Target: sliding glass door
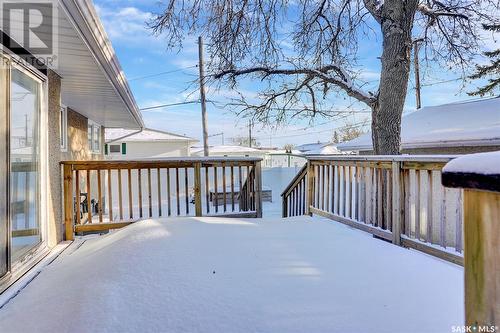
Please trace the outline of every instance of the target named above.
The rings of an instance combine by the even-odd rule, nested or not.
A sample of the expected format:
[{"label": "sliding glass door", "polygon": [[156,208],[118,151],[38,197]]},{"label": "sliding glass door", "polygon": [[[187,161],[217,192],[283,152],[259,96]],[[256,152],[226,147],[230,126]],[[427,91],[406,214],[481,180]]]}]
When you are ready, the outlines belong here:
[{"label": "sliding glass door", "polygon": [[8,116],[9,96],[10,79],[9,78],[10,69],[8,60],[0,54],[0,277],[6,274],[9,268],[8,262],[9,226],[8,206],[10,201],[8,195],[8,154],[9,120]]},{"label": "sliding glass door", "polygon": [[11,243],[11,259],[13,263],[22,258],[41,242],[39,211],[40,196],[39,185],[39,162],[40,150],[39,146],[40,108],[40,96],[41,82],[28,73],[13,66],[11,70],[10,103],[10,195]]}]

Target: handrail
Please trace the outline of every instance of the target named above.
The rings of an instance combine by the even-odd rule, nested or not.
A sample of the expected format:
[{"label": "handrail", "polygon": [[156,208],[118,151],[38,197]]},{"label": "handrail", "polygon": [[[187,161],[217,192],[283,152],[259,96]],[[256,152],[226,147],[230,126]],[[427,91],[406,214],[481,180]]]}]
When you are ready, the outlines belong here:
[{"label": "handrail", "polygon": [[[72,239],[75,232],[97,231],[113,229],[146,218],[184,215],[191,216],[208,216],[212,215],[236,217],[262,217],[261,193],[262,189],[260,158],[246,157],[225,158],[215,157],[187,157],[185,158],[167,158],[159,160],[63,161],[64,189],[64,211],[67,239]],[[245,195],[241,195],[243,190],[241,185],[243,181],[252,185],[245,188]],[[234,186],[238,180],[241,186]],[[222,206],[220,214],[218,206]]]},{"label": "handrail", "polygon": [[307,172],[307,165],[306,163],[292,179],[287,187],[282,191],[281,195],[282,197],[285,196],[290,193],[290,192],[296,185],[299,180],[304,177]]},{"label": "handrail", "polygon": [[445,189],[441,184],[441,170],[455,155],[427,156],[358,156],[332,155],[330,156],[308,156],[308,163],[292,180],[283,193],[283,217],[312,214],[317,214],[368,232],[399,245],[414,248],[456,263],[463,264],[463,238],[462,234],[463,216],[462,190]]},{"label": "handrail", "polygon": [[288,217],[305,215],[307,210],[306,201],[307,196],[306,191],[306,180],[308,164],[305,164],[301,169],[286,188],[281,195],[282,197],[282,217]]}]

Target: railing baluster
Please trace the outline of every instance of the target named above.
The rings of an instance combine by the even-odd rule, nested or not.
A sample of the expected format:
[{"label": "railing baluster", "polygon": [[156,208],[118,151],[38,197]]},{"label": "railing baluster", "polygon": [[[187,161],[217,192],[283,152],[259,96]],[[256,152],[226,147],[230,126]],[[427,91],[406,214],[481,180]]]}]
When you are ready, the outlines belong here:
[{"label": "railing baluster", "polygon": [[[74,213],[73,204],[73,175],[72,166],[64,164],[63,169],[63,192],[64,212],[65,234],[66,240],[74,240],[74,227],[73,229],[74,220],[73,211]],[[77,205],[78,207],[78,201],[76,201]]]},{"label": "railing baluster", "polygon": [[180,194],[179,185],[179,168],[175,168],[176,172],[175,171],[176,183],[176,200],[177,216],[181,215],[180,214]]},{"label": "railing baluster", "polygon": [[212,200],[214,203],[215,212],[218,213],[218,184],[217,165],[214,165],[213,169],[214,171],[214,196],[212,199]]},{"label": "railing baluster", "polygon": [[383,229],[384,225],[384,209],[382,200],[383,196],[382,197],[383,188],[382,190],[383,185],[382,180],[382,169],[378,168],[374,170],[376,170],[377,180],[377,215],[378,227]]},{"label": "railing baluster", "polygon": [[167,215],[170,216],[171,216],[171,184],[170,173],[170,169],[168,168],[166,169],[167,175]]},{"label": "railing baluster", "polygon": [[108,169],[107,171],[108,177],[108,209],[109,221],[112,222],[113,220],[113,212],[112,189],[112,173],[111,169]]},{"label": "railing baluster", "polygon": [[404,234],[409,237],[411,233],[412,213],[411,215],[412,199],[412,191],[410,177],[410,171],[408,170],[404,170],[404,177],[403,182],[405,202],[404,201],[405,216],[404,221]]},{"label": "railing baluster", "polygon": [[345,188],[346,198],[345,213],[345,217],[351,218],[352,191],[351,172],[351,168],[348,164],[344,167],[345,173]]},{"label": "railing baluster", "polygon": [[325,167],[322,163],[322,165],[320,165],[321,171],[321,195],[320,193],[321,199],[321,209],[324,210],[325,206],[324,207],[325,201]]},{"label": "railing baluster", "polygon": [[81,199],[80,180],[80,174],[79,170],[75,170],[75,183],[76,191],[75,189],[76,195],[75,194],[76,212],[76,223],[78,224],[82,224],[81,215]]},{"label": "railing baluster", "polygon": [[186,215],[189,215],[189,192],[188,171],[188,167],[184,168],[185,180],[185,197],[186,211]]},{"label": "railing baluster", "polygon": [[330,165],[328,164],[325,165],[326,171],[326,209],[324,209],[328,212],[332,211],[330,209]]},{"label": "railing baluster", "polygon": [[132,191],[132,169],[130,168],[127,169],[128,181],[128,188],[129,206],[129,219],[133,219],[133,210]]},{"label": "railing baluster", "polygon": [[162,217],[162,206],[161,187],[161,169],[159,168],[157,168],[157,179],[158,203],[158,213],[159,217]]},{"label": "railing baluster", "polygon": [[138,183],[139,209],[139,217],[142,218],[143,216],[143,209],[142,190],[142,169],[139,168],[137,169],[138,173]]},{"label": "railing baluster", "polygon": [[209,186],[209,170],[208,166],[205,166],[205,189],[206,205],[206,209],[207,213],[210,213],[210,202],[209,195],[210,197]]},{"label": "railing baluster", "polygon": [[430,243],[433,243],[432,234],[433,236],[433,196],[434,198],[433,191],[433,174],[432,170],[427,171],[428,182],[427,203],[427,230],[426,241]]},{"label": "railing baluster", "polygon": [[235,200],[234,195],[235,197],[234,190],[234,165],[235,164],[231,163],[230,167],[230,171],[231,185],[230,183],[231,189],[231,211],[234,212],[235,210]]},{"label": "railing baluster", "polygon": [[103,223],[102,206],[103,201],[102,192],[101,174],[101,170],[97,170],[97,178],[98,192],[98,196],[97,207],[98,213],[99,223]]},{"label": "railing baluster", "polygon": [[362,221],[362,184],[362,174],[363,170],[361,165],[360,164],[356,164],[355,170],[356,174],[356,198],[355,200],[356,204],[355,208],[356,212],[356,220],[358,221]]},{"label": "railing baluster", "polygon": [[149,168],[147,169],[148,183],[148,210],[149,216],[151,219],[152,215],[152,194],[151,175],[151,169]]},{"label": "railing baluster", "polygon": [[224,162],[222,165],[222,176],[223,186],[222,184],[223,190],[223,211],[226,212],[227,210],[227,197],[226,192],[227,194],[226,181],[226,167]]},{"label": "railing baluster", "polygon": [[238,191],[240,199],[239,202],[239,211],[241,212],[243,209],[243,207],[241,207],[241,203],[244,202],[241,200],[242,194],[243,196],[242,185],[243,187],[242,178],[242,169],[241,165],[239,166],[238,167],[238,172],[239,186]]},{"label": "railing baluster", "polygon": [[[118,188],[119,206],[119,211],[120,221],[124,220],[123,219],[123,212],[122,193],[122,178],[121,169],[119,169],[117,170],[118,184]],[[110,179],[111,177],[111,169],[110,171]],[[112,202],[111,199],[111,195],[110,198],[110,202]]]},{"label": "railing baluster", "polygon": [[91,170],[87,170],[86,179],[87,200],[87,212],[88,216],[87,223],[92,223],[92,210],[91,201],[92,203],[91,196],[91,178],[90,180],[91,174]]},{"label": "railing baluster", "polygon": [[195,216],[202,216],[202,212],[201,181],[201,163],[197,161],[194,165],[194,190],[195,212]]}]

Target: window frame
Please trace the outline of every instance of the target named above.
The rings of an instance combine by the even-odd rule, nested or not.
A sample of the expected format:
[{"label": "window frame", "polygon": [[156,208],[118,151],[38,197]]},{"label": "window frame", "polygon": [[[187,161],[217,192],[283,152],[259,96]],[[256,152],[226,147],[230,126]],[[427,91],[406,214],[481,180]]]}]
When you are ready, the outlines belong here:
[{"label": "window frame", "polygon": [[100,154],[102,150],[102,137],[101,133],[102,131],[101,127],[98,123],[88,119],[87,136],[88,144],[88,148],[91,153],[96,154]]}]

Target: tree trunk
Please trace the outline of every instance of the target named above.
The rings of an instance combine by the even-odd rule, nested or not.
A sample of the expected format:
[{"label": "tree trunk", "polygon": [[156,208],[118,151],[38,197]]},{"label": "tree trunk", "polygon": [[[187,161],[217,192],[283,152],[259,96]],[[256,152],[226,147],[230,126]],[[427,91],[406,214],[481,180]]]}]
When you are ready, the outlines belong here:
[{"label": "tree trunk", "polygon": [[404,106],[410,70],[410,55],[412,42],[411,33],[418,0],[385,0],[381,17],[381,24],[383,40],[383,51],[381,59],[382,66],[379,95],[377,104],[372,107],[372,135],[374,154],[387,155],[396,155],[400,153],[401,118]]}]

